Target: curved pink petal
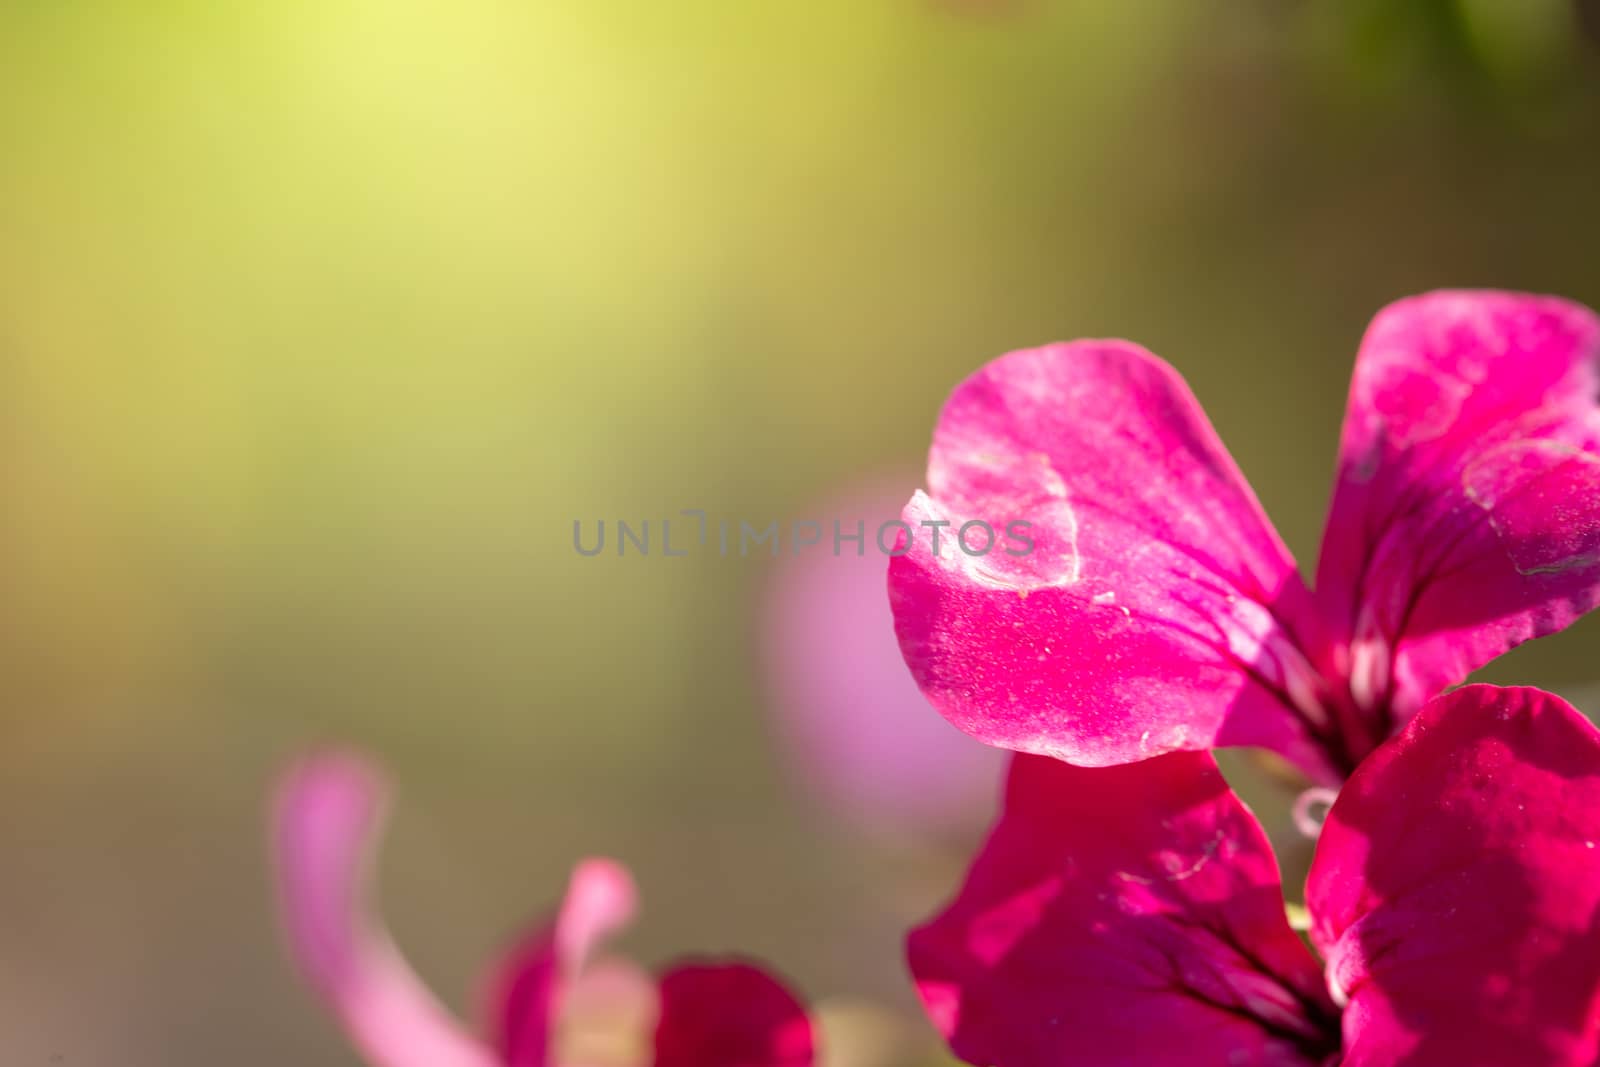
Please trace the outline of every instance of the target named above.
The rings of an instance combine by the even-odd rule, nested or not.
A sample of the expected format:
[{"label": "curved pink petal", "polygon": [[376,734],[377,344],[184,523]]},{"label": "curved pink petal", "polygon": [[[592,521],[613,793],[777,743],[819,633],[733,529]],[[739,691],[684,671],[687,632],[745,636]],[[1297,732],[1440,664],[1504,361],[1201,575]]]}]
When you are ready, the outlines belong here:
[{"label": "curved pink petal", "polygon": [[[1083,341],[1012,353],[988,364],[956,389],[942,411],[928,463],[929,495],[916,495],[902,516],[913,532],[907,553],[890,561],[890,591],[901,649],[927,697],[956,726],[991,744],[1092,766],[1124,763],[1171,751],[1250,743],[1274,748],[1320,778],[1337,779],[1315,734],[1329,732],[1312,666],[1300,649],[1308,636],[1307,594],[1286,549],[1179,374],[1142,348],[1121,341]],[[955,540],[964,523],[982,521],[996,530],[997,543],[987,554],[969,555]],[[1006,530],[1013,520],[1032,524],[1016,531],[1033,542],[1031,552]],[[947,522],[936,554],[927,523]],[[984,530],[972,527],[968,547],[980,549]]]},{"label": "curved pink petal", "polygon": [[685,963],[666,972],[660,980],[661,1012],[655,1038],[655,1067],[812,1067],[815,1054],[812,1026],[803,1007],[789,990],[758,967],[744,963]]},{"label": "curved pink petal", "polygon": [[858,555],[850,545],[833,552],[831,522],[837,520],[844,531],[877,530],[885,519],[897,516],[905,498],[904,482],[843,493],[820,508],[823,543],[785,557],[773,575],[763,612],[763,658],[783,755],[811,789],[849,820],[887,829],[932,830],[981,826],[988,816],[1003,754],[966,736],[929,710],[900,653],[885,589],[885,559],[877,550]]},{"label": "curved pink petal", "polygon": [[1347,678],[1354,703],[1380,719],[1379,736],[1415,713],[1425,700],[1518,643],[1562,629],[1600,598],[1600,411],[1596,405],[1600,323],[1589,309],[1557,298],[1486,292],[1434,292],[1396,303],[1377,315],[1359,350],[1343,432],[1338,473],[1317,575],[1317,595],[1337,641],[1331,671]]},{"label": "curved pink petal", "polygon": [[373,916],[367,896],[366,878],[383,820],[387,790],[379,772],[357,756],[327,752],[307,758],[291,768],[282,779],[275,798],[272,837],[280,906],[293,958],[307,978],[327,1000],[358,1049],[373,1067],[500,1067],[495,1056],[461,1027],[424,987]]},{"label": "curved pink petal", "polygon": [[557,1017],[565,983],[573,979],[599,943],[631,921],[637,909],[637,893],[630,873],[621,865],[611,860],[596,858],[583,861],[575,868],[564,900],[554,920],[537,930],[503,962],[490,994],[492,1027],[505,1067],[549,1067]]},{"label": "curved pink petal", "polygon": [[909,963],[928,1012],[957,1055],[971,1063],[1018,1067],[1225,1064],[1318,1065],[1338,1046],[1337,1022],[1316,962],[1288,926],[1276,861],[1258,824],[1226,785],[1209,754],[1180,753],[1121,767],[1088,770],[1040,757],[1018,756],[1013,764],[1003,813],[953,904],[908,938]]},{"label": "curved pink petal", "polygon": [[1474,685],[1434,700],[1398,736],[1372,754],[1346,784],[1324,827],[1308,883],[1313,938],[1327,958],[1330,983],[1348,1002],[1344,1020],[1348,1067],[1540,1064],[1549,1067],[1588,1067],[1596,1062],[1596,1030],[1600,1023],[1600,733],[1565,702],[1543,691]]}]

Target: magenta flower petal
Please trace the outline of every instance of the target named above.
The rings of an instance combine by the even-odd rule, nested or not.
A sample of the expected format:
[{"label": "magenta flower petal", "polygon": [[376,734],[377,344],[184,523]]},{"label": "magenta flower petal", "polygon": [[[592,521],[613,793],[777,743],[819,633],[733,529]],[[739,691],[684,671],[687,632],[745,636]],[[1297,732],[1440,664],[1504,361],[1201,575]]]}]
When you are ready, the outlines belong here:
[{"label": "magenta flower petal", "polygon": [[953,904],[908,938],[910,967],[930,1016],[959,1056],[970,1063],[1017,1067],[1225,1064],[1317,1065],[1338,1048],[1337,1013],[1325,995],[1319,966],[1287,924],[1277,864],[1259,825],[1229,789],[1209,755],[1181,753],[1116,768],[1084,769],[1040,757],[1018,756],[1010,774],[1004,811]]},{"label": "magenta flower petal", "polygon": [[275,802],[272,839],[281,911],[293,957],[312,985],[325,997],[358,1049],[373,1067],[499,1067],[497,1058],[454,1020],[409,968],[371,911],[365,882],[383,820],[388,788],[378,772],[356,756],[328,753],[308,758],[291,768],[280,783]]},{"label": "magenta flower petal", "polygon": [[815,1051],[811,1023],[803,1007],[783,985],[754,965],[735,963],[685,963],[666,972],[660,980],[661,1012],[655,1039],[655,1067],[812,1067]]},{"label": "magenta flower petal", "polygon": [[1348,1003],[1344,1019],[1348,1067],[1456,1067],[1463,1064],[1593,1065],[1596,1061],[1596,1028],[1600,1026],[1600,733],[1565,702],[1542,691],[1474,685],[1427,704],[1404,732],[1371,755],[1346,784],[1325,825],[1308,883],[1313,938],[1327,959],[1330,983]]},{"label": "magenta flower petal", "polygon": [[571,878],[567,894],[554,921],[535,932],[503,963],[491,994],[492,1028],[506,1067],[548,1067],[564,982],[574,977],[601,941],[631,921],[637,909],[636,890],[630,874],[621,865],[606,859],[589,859],[579,864]]},{"label": "magenta flower petal", "polygon": [[[1337,779],[1295,708],[1320,715],[1315,672],[1305,656],[1308,595],[1284,546],[1179,374],[1148,351],[1126,342],[1086,341],[1012,353],[990,363],[957,388],[943,409],[929,458],[929,497],[918,493],[903,514],[914,533],[908,553],[890,561],[890,591],[902,650],[925,694],[959,728],[991,744],[1098,767],[1174,751],[1253,743],[1276,749],[1320,778]],[[968,555],[954,541],[962,524],[980,519],[995,528],[1000,540],[986,555]],[[1031,553],[1003,534],[1011,521],[1030,521]],[[924,523],[947,522],[937,555]],[[982,547],[983,531],[974,527],[971,548]]]},{"label": "magenta flower petal", "polygon": [[1347,677],[1356,705],[1382,715],[1381,730],[1404,722],[1428,698],[1522,641],[1557,631],[1594,606],[1600,596],[1600,413],[1596,406],[1600,321],[1585,307],[1554,298],[1495,292],[1436,292],[1395,303],[1376,316],[1358,355],[1343,432],[1337,481],[1318,568],[1317,594],[1338,642],[1332,673]]}]

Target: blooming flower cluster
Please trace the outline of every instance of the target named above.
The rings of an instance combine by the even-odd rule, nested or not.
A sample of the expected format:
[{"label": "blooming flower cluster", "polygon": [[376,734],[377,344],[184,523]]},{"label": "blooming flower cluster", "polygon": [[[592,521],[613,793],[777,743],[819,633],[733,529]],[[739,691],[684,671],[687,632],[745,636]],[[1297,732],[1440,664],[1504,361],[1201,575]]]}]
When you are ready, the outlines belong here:
[{"label": "blooming flower cluster", "polygon": [[[1439,292],[1399,302],[1377,316],[1357,356],[1322,552],[1309,587],[1180,376],[1151,353],[1124,342],[1087,341],[1013,353],[989,364],[955,390],[937,426],[925,492],[910,500],[889,566],[889,600],[901,652],[924,696],[957,728],[1013,755],[1001,812],[953,901],[908,936],[908,963],[929,1017],[959,1058],[982,1067],[1264,1066],[1273,1067],[1593,1067],[1600,1062],[1600,731],[1562,699],[1536,689],[1464,684],[1470,672],[1521,642],[1562,629],[1600,600],[1600,318],[1566,300],[1492,292]],[[456,1023],[421,986],[368,908],[362,877],[381,822],[387,788],[362,758],[324,752],[291,768],[280,785],[273,830],[282,909],[296,960],[372,1067],[555,1067],[595,1062],[557,1038],[592,989],[608,1002],[640,1004],[637,1062],[666,1067],[807,1067],[817,1059],[808,1013],[779,981],[745,961],[686,963],[652,978],[631,963],[592,959],[602,939],[631,918],[636,898],[628,872],[608,860],[581,863],[558,910],[494,970],[483,1036]],[[1209,750],[1234,744],[1274,749],[1332,799],[1305,886],[1306,940],[1290,922],[1279,867],[1263,830],[1224,780]],[[818,678],[794,708],[853,702],[856,717],[897,696],[876,681],[877,652],[855,641],[837,606],[850,599],[807,577],[777,601],[809,651],[840,638],[838,683],[815,659],[775,657],[784,677]],[[989,514],[1028,515],[1033,552],[940,554],[907,532],[956,528]],[[932,747],[865,728],[865,758],[829,777],[865,796],[856,779],[883,777]],[[807,751],[850,751],[836,716]]]},{"label": "blooming flower cluster", "polygon": [[[1039,550],[1025,559],[972,561],[911,552],[890,562],[890,594],[903,653],[930,702],[963,731],[1015,752],[1002,813],[953,903],[909,936],[909,963],[930,1017],[965,1061],[997,1067],[1148,1064],[1593,1066],[1600,1054],[1600,731],[1559,698],[1535,689],[1449,688],[1514,644],[1564,628],[1600,597],[1600,319],[1562,300],[1493,292],[1439,292],[1399,302],[1377,316],[1357,358],[1316,582],[1309,588],[1181,378],[1152,354],[1124,342],[1081,342],[1010,354],[986,366],[954,392],[936,430],[925,493],[907,505],[907,522],[1007,509],[1033,515]],[[1224,782],[1207,750],[1228,744],[1271,747],[1336,793],[1305,888],[1313,955],[1287,921],[1277,863],[1259,826]]]}]

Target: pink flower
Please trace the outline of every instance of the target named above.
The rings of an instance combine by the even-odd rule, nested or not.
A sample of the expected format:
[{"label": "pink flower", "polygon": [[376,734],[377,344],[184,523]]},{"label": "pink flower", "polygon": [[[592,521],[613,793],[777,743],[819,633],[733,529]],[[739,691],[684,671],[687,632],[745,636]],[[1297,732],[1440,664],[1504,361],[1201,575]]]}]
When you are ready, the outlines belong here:
[{"label": "pink flower", "polygon": [[[632,919],[636,895],[629,872],[611,861],[594,859],[578,865],[559,911],[498,967],[492,985],[488,1034],[480,1039],[454,1020],[412,973],[371,911],[365,882],[386,806],[387,787],[378,771],[357,756],[328,753],[309,757],[290,769],[279,786],[274,813],[273,842],[281,908],[292,954],[305,976],[329,1004],[358,1050],[373,1067],[554,1067],[556,1024],[564,1006],[577,999],[589,976],[626,998],[635,982],[630,968],[585,976],[585,965],[599,942]],[[741,962],[687,963],[668,970],[653,989],[659,1006],[654,1041],[656,1067],[809,1067],[813,1062],[812,1028],[803,1008],[783,986],[757,968]]]},{"label": "pink flower", "polygon": [[1015,757],[1003,813],[952,905],[909,937],[909,961],[926,1008],[961,1059],[996,1067],[1230,1064],[1444,1067],[1593,1067],[1600,1038],[1600,733],[1565,702],[1539,690],[1470,686],[1437,699],[1358,768],[1329,814],[1306,886],[1311,939],[1325,962],[1321,967],[1286,921],[1279,873],[1265,836],[1205,753],[1179,753],[1117,768],[1085,769],[1035,756]]},{"label": "pink flower", "polygon": [[[929,711],[898,649],[886,597],[883,557],[873,544],[859,553],[848,543],[836,552],[825,535],[823,544],[787,555],[778,566],[768,588],[763,615],[763,663],[783,758],[807,786],[837,813],[856,823],[890,832],[976,829],[983,826],[1001,768],[999,751],[978,744]],[[903,481],[893,488],[886,482],[838,495],[817,511],[849,531],[864,528],[869,541],[885,518],[894,518],[904,498]]]},{"label": "pink flower", "polygon": [[[1432,697],[1515,644],[1559,630],[1595,605],[1600,584],[1600,415],[1596,406],[1600,322],[1590,310],[1558,299],[1494,292],[1438,292],[1398,302],[1378,314],[1358,354],[1340,448],[1336,485],[1312,592],[1180,376],[1157,357],[1125,341],[1084,341],[1013,353],[989,364],[957,388],[943,410],[929,458],[929,495],[915,494],[903,517],[918,535],[890,566],[890,590],[901,648],[928,699],[958,727],[990,744],[1092,767],[1120,764],[1169,752],[1246,744],[1274,748],[1320,781],[1337,782]],[[934,551],[919,524],[949,522],[949,532],[975,520],[1032,522],[1032,553]]]}]

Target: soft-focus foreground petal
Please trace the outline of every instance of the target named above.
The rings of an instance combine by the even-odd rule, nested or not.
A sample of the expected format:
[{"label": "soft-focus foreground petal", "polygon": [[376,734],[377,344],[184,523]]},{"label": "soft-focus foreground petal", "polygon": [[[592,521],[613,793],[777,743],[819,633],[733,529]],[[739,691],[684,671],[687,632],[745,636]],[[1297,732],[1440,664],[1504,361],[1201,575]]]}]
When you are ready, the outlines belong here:
[{"label": "soft-focus foreground petal", "polygon": [[1600,733],[1565,702],[1542,691],[1473,685],[1434,700],[1398,736],[1372,754],[1346,784],[1324,827],[1307,886],[1313,937],[1327,959],[1330,984],[1349,1002],[1344,1015],[1348,1067],[1503,1067],[1508,1064],[1589,1067],[1595,1062],[1600,983]]},{"label": "soft-focus foreground petal", "polygon": [[821,505],[822,542],[786,556],[777,566],[768,589],[763,614],[763,659],[781,752],[798,777],[837,814],[858,825],[893,832],[980,828],[988,819],[1004,754],[966,736],[930,710],[901,655],[885,590],[885,560],[876,549],[858,554],[849,543],[836,551],[830,523],[837,521],[843,531],[878,530],[884,519],[896,517],[905,500],[904,480],[890,484],[840,494]]},{"label": "soft-focus foreground petal", "polygon": [[555,1040],[555,1018],[563,997],[563,984],[573,978],[600,942],[632,920],[637,908],[636,889],[627,869],[607,859],[589,859],[579,864],[572,875],[566,896],[555,919],[532,935],[503,965],[490,993],[493,1031],[506,1067],[549,1067]]},{"label": "soft-focus foreground petal", "polygon": [[[1082,341],[1013,353],[989,363],[955,390],[942,411],[929,458],[929,495],[916,495],[902,516],[913,532],[909,552],[890,561],[890,591],[902,651],[928,698],[956,726],[991,744],[1092,766],[1123,763],[1170,751],[1249,743],[1274,748],[1321,779],[1338,779],[1309,733],[1324,730],[1312,667],[1302,652],[1308,595],[1285,548],[1183,380],[1172,368],[1140,347],[1121,341]],[[998,539],[987,555],[968,555],[956,541],[963,524],[982,521],[994,528]],[[1030,522],[1031,553],[1004,534],[1012,521]],[[925,523],[946,522],[937,554]],[[970,548],[984,545],[982,527],[972,528]]]},{"label": "soft-focus foreground petal", "polygon": [[657,1026],[655,1067],[811,1067],[815,1055],[812,1025],[803,1007],[783,985],[754,965],[739,962],[709,963],[682,964],[666,972],[660,980],[660,1018]]},{"label": "soft-focus foreground petal", "polygon": [[466,1032],[433,997],[407,965],[371,912],[366,880],[381,829],[387,789],[378,771],[357,757],[337,752],[311,756],[291,768],[280,782],[275,802],[272,840],[281,911],[293,957],[309,981],[326,998],[357,1048],[373,1067],[500,1067],[496,1056]]},{"label": "soft-focus foreground petal", "polygon": [[1589,309],[1558,299],[1505,292],[1434,292],[1396,303],[1378,314],[1362,344],[1354,373],[1341,444],[1338,475],[1318,567],[1317,594],[1336,641],[1331,672],[1347,678],[1355,704],[1380,719],[1380,734],[1402,723],[1430,697],[1516,644],[1557,631],[1594,606],[1600,591],[1600,413],[1596,406],[1600,323]]},{"label": "soft-focus foreground petal", "polygon": [[953,904],[908,938],[909,963],[928,1012],[957,1055],[971,1063],[1008,1067],[1228,1064],[1318,1065],[1337,1048],[1338,1025],[1316,961],[1288,926],[1276,861],[1258,824],[1227,786],[1209,755],[1182,753],[1117,768],[1086,769],[1031,755],[1015,757],[1003,813]]}]

